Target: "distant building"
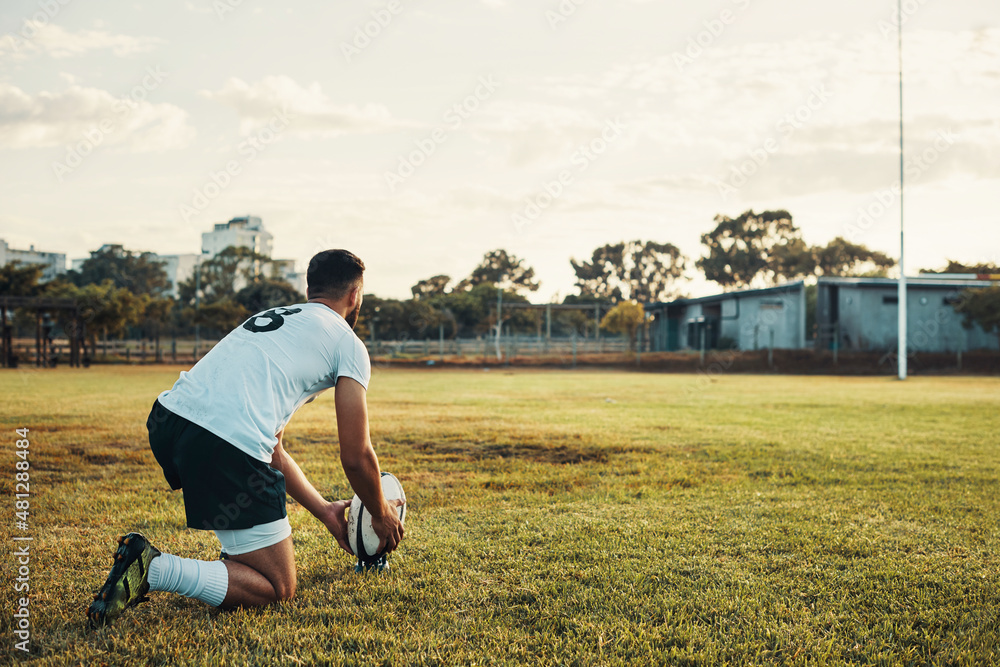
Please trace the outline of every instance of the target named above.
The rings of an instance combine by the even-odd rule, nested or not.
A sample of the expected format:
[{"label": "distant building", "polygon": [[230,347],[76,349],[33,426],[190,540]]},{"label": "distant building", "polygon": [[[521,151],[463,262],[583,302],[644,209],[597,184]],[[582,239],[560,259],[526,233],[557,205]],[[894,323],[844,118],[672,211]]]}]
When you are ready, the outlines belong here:
[{"label": "distant building", "polygon": [[[202,233],[202,252],[207,259],[213,257],[230,246],[247,248],[271,258],[273,245],[273,235],[264,228],[261,217],[247,215],[242,217],[236,217],[224,223],[215,223],[213,231]],[[306,288],[305,274],[296,271],[295,259],[273,259],[268,265],[255,267],[263,276],[279,278],[288,282],[304,295]],[[245,279],[238,277],[235,284],[237,290],[245,286]]]},{"label": "distant building", "polygon": [[728,349],[751,350],[773,347],[780,349],[800,349],[807,346],[805,285],[801,280],[775,287],[731,292],[701,298],[679,299],[670,302],[646,304],[645,309],[654,318],[650,327],[650,343],[653,351],[674,351],[688,349]]},{"label": "distant building", "polygon": [[215,223],[213,231],[202,233],[202,252],[209,257],[213,257],[229,246],[249,248],[262,255],[271,256],[273,241],[273,235],[265,230],[260,217],[247,215],[242,217],[236,217],[225,223]]},{"label": "distant building", "polygon": [[43,265],[43,271],[40,282],[47,282],[66,272],[66,255],[62,253],[56,253],[36,251],[34,245],[30,246],[28,250],[10,248],[6,241],[0,238],[0,267],[13,262],[24,264]]},{"label": "distant building", "polygon": [[156,255],[154,260],[162,262],[162,267],[166,273],[170,283],[170,287],[165,294],[175,299],[179,296],[178,289],[179,284],[187,280],[193,276],[195,269],[199,262],[200,256],[194,253],[187,254],[165,255]]},{"label": "distant building", "polygon": [[[832,349],[835,345],[841,350],[891,351],[898,347],[898,281],[894,279],[874,278],[820,278],[818,282],[817,305],[817,349]],[[937,352],[953,352],[977,349],[994,349],[998,346],[997,335],[988,334],[977,326],[969,331],[962,326],[963,317],[954,311],[953,305],[963,289],[989,287],[989,280],[917,277],[907,279],[907,346],[910,351]]]},{"label": "distant building", "polygon": [[272,275],[282,279],[289,283],[297,290],[305,296],[306,291],[306,273],[296,271],[296,261],[292,259],[281,259],[272,261],[270,266]]},{"label": "distant building", "polygon": [[99,254],[107,254],[119,258],[125,256],[125,251],[123,245],[119,244],[104,244],[96,251],[90,251],[91,257],[83,258],[79,258],[71,260],[71,269],[76,272],[81,272],[84,263],[93,257]]},{"label": "distant building", "polygon": [[[164,294],[172,298],[178,298],[178,284],[194,275],[194,269],[199,259],[199,254],[158,255],[150,252],[148,256],[151,261],[160,262],[169,282],[169,286]],[[98,254],[110,254],[117,257],[123,257],[126,249],[120,244],[104,244],[96,251],[91,252],[92,257]],[[79,272],[83,269],[83,265],[89,258],[72,259],[71,266],[72,270]]]},{"label": "distant building", "polygon": [[[230,246],[246,248],[265,256],[271,257],[273,245],[273,235],[265,229],[259,216],[234,217],[226,223],[215,223],[213,230],[202,234],[202,253],[161,255],[153,254],[151,259],[161,262],[170,284],[166,294],[177,299],[179,284],[191,278],[200,262],[211,259]],[[295,259],[276,259],[253,268],[263,276],[284,279],[304,295],[306,287],[305,274],[297,271]],[[105,244],[96,253],[125,253],[123,246],[116,244]],[[72,270],[79,271],[88,258],[72,259]],[[240,274],[235,281],[235,288],[239,290],[247,284]],[[65,266],[65,255],[62,261]]]}]

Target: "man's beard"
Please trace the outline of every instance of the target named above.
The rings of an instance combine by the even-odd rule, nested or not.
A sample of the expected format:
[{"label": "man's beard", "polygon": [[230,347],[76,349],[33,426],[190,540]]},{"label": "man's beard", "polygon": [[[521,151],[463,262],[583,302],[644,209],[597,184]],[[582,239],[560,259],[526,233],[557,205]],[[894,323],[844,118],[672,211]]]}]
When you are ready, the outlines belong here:
[{"label": "man's beard", "polygon": [[359,304],[354,310],[347,314],[345,320],[353,330],[356,324],[359,317],[360,309],[361,305]]}]

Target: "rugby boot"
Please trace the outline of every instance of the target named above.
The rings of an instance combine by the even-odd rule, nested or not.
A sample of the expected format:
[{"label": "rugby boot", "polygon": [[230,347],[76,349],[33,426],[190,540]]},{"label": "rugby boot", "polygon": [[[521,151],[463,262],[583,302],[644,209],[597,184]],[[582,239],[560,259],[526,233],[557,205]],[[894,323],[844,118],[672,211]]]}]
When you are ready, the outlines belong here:
[{"label": "rugby boot", "polygon": [[160,555],[160,551],[151,545],[145,537],[138,533],[130,533],[119,538],[118,546],[114,554],[114,563],[106,581],[89,606],[87,614],[93,628],[111,623],[127,609],[148,600],[147,594],[149,590],[148,575],[151,560]]}]

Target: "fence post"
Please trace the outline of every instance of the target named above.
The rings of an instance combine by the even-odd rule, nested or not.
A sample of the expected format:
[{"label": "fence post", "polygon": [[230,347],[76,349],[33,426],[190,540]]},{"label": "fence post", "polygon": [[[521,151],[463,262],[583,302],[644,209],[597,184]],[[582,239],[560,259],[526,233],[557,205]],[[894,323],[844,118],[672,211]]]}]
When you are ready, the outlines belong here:
[{"label": "fence post", "polygon": [[547,354],[549,351],[549,347],[551,339],[551,303],[546,305],[546,335],[544,348],[544,352]]},{"label": "fence post", "polygon": [[600,324],[600,304],[595,302],[595,332],[596,352],[601,354]]},{"label": "fence post", "polygon": [[637,367],[641,365],[641,355],[643,340],[642,331],[642,327],[641,325],[637,331],[636,365]]},{"label": "fence post", "polygon": [[36,367],[43,367],[42,338],[42,314],[41,310],[36,310],[36,338],[35,355]]},{"label": "fence post", "polygon": [[770,330],[769,344],[768,353],[768,367],[773,370],[773,359],[774,339],[775,335],[772,327]]},{"label": "fence post", "polygon": [[839,321],[834,324],[833,356],[833,361],[834,365],[838,365],[839,355],[840,325]]}]

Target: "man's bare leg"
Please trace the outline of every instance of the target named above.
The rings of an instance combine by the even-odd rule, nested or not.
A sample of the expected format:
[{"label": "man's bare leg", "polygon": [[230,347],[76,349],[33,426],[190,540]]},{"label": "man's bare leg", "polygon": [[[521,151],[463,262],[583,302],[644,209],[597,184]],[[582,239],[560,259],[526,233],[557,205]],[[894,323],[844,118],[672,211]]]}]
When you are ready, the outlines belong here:
[{"label": "man's bare leg", "polygon": [[292,538],[289,536],[277,544],[240,555],[231,555],[224,562],[228,570],[229,580],[228,590],[220,608],[227,609],[239,607],[262,606],[273,602],[290,599],[294,596],[296,588],[296,571]]}]

